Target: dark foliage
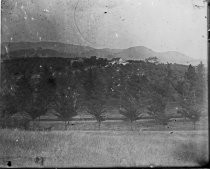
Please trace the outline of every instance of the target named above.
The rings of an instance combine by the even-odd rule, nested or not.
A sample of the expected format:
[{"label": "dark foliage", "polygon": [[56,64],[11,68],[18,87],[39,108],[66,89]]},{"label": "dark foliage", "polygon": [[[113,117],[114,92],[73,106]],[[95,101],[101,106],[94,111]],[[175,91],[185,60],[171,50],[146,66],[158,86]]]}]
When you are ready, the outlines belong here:
[{"label": "dark foliage", "polygon": [[170,117],[166,117],[168,116],[165,114],[166,103],[163,97],[157,93],[153,93],[151,96],[151,98],[147,108],[148,110],[148,114],[152,116],[158,124],[167,125],[170,120]]},{"label": "dark foliage", "polygon": [[[189,67],[175,64],[159,64],[157,58],[150,58],[146,61],[129,61],[125,65],[121,64],[113,64],[105,58],[97,58],[93,56],[89,58],[73,58],[51,57],[46,58],[42,57],[37,57],[40,53],[44,55],[53,52],[40,49],[28,52],[36,52],[32,57],[22,57],[5,60],[1,63],[1,118],[9,119],[13,115],[19,112],[28,112],[33,120],[45,114],[50,107],[56,109],[56,116],[65,121],[65,125],[77,114],[80,109],[84,109],[96,119],[100,126],[101,122],[105,120],[105,116],[107,106],[120,107],[120,113],[132,122],[138,120],[145,111],[160,124],[166,125],[169,121],[165,111],[168,102],[175,101],[180,103],[181,110],[179,112],[185,117],[190,119],[195,123],[200,117],[200,110],[195,109],[185,103],[183,100],[186,99],[196,105],[203,104],[206,87],[206,73],[202,63],[195,67],[191,65]],[[27,55],[27,51],[22,52]]]}]

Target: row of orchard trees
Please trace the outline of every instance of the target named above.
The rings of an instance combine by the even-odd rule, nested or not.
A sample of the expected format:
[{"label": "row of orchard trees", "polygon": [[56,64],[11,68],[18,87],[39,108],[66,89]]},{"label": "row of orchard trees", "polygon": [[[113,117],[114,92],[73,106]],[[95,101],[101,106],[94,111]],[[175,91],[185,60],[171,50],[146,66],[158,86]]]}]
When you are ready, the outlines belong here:
[{"label": "row of orchard trees", "polygon": [[188,69],[185,73],[184,76],[184,80],[178,82],[176,89],[180,97],[179,101],[181,108],[182,109],[179,109],[177,113],[181,114],[185,119],[187,118],[191,120],[193,122],[194,128],[195,130],[195,124],[199,119],[201,115],[202,109],[206,107],[207,103],[207,97],[208,93],[207,84],[207,77],[205,71],[204,66],[201,62],[196,68],[191,65],[189,65]]},{"label": "row of orchard trees", "polygon": [[[105,114],[108,106],[119,107],[119,112],[128,119],[131,123],[141,118],[145,112],[155,119],[157,123],[165,125],[169,122],[170,118],[166,114],[165,110],[167,102],[174,101],[179,101],[181,107],[178,111],[182,116],[191,120],[195,123],[200,117],[200,110],[198,106],[204,103],[205,83],[206,79],[203,64],[199,64],[196,69],[190,65],[184,74],[171,68],[171,64],[167,65],[147,62],[130,62],[126,65],[119,65],[105,66],[96,62],[101,61],[91,57],[88,66],[76,67],[72,67],[67,60],[59,58],[48,58],[45,60],[37,58],[28,58],[8,61],[2,65],[1,98],[1,118],[5,124],[11,121],[11,117],[16,117],[17,113],[23,112],[24,116],[29,115],[32,121],[38,118],[42,115],[46,114],[47,110],[54,109],[55,115],[64,122],[66,129],[71,119],[78,114],[79,111],[84,110],[93,116],[97,120],[100,129],[101,122],[105,120]],[[26,124],[29,122],[29,118],[19,118]]]}]

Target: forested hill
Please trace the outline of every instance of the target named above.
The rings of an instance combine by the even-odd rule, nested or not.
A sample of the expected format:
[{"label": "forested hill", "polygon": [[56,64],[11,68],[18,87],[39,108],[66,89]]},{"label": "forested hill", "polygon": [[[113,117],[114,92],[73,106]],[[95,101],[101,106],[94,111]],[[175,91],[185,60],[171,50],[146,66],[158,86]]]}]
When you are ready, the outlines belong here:
[{"label": "forested hill", "polygon": [[1,55],[2,59],[9,57],[31,57],[35,56],[46,57],[62,57],[67,58],[84,57],[88,57],[95,56],[99,58],[104,58],[111,59],[116,57],[121,58],[125,60],[144,60],[150,57],[157,57],[161,63],[175,63],[188,65],[191,64],[195,65],[199,64],[201,60],[196,60],[189,57],[181,53],[175,51],[161,52],[156,52],[143,46],[132,47],[125,49],[111,49],[107,48],[101,49],[97,49],[90,47],[77,45],[67,44],[56,42],[5,42],[1,44]]},{"label": "forested hill", "polygon": [[[35,57],[26,57],[22,58],[18,58],[3,60],[1,64],[1,117],[6,118],[20,112],[27,112],[33,120],[38,117],[47,113],[47,109],[54,109],[55,115],[62,120],[70,119],[75,116],[81,111],[86,111],[94,116],[98,121],[103,120],[102,114],[108,106],[119,110],[119,112],[125,116],[131,116],[131,120],[140,118],[138,113],[146,113],[160,122],[167,120],[166,111],[166,106],[168,102],[175,102],[180,103],[180,106],[187,100],[202,104],[205,99],[204,95],[206,90],[206,79],[204,68],[200,63],[197,67],[174,64],[161,64],[157,62],[151,62],[151,60],[143,61],[136,61],[130,60],[123,62],[119,59],[109,60],[95,57],[74,59],[68,58],[49,57],[45,58]],[[125,110],[130,113],[135,114],[125,114]],[[127,110],[130,106],[131,110]]]}]

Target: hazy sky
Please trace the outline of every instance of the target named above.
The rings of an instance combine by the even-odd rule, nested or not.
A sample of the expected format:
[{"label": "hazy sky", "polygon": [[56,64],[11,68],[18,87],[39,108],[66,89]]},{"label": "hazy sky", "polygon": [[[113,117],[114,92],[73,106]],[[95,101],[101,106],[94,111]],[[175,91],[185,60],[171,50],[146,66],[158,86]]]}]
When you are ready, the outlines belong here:
[{"label": "hazy sky", "polygon": [[156,51],[177,51],[194,58],[203,58],[207,57],[207,4],[201,0],[2,0],[1,28],[2,32],[1,37],[2,41],[57,41],[67,43],[85,45],[97,48],[127,48],[133,46],[144,46]]}]

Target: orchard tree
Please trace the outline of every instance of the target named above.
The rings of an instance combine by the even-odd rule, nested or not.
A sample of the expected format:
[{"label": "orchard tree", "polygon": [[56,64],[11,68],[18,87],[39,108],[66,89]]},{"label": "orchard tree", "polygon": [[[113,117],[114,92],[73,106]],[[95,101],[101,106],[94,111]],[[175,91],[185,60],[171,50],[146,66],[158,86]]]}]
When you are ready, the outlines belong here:
[{"label": "orchard tree", "polygon": [[27,65],[27,62],[19,59],[15,60],[8,60],[3,62],[2,65],[1,88],[1,108],[2,114],[1,112],[1,117],[3,120],[3,127],[5,127],[11,120],[11,116],[21,111],[25,111],[28,106],[28,101],[29,103],[32,97],[32,90],[31,86],[29,82],[30,72]]},{"label": "orchard tree", "polygon": [[105,122],[105,116],[106,110],[105,101],[101,100],[102,99],[93,98],[89,100],[86,104],[86,109],[87,113],[88,113],[94,117],[98,123],[99,131],[100,129],[101,124],[104,120]]},{"label": "orchard tree", "polygon": [[10,94],[1,92],[0,100],[1,102],[0,118],[2,123],[1,125],[4,129],[5,128],[10,120],[10,117],[17,112],[17,104],[16,100],[14,96]]},{"label": "orchard tree", "polygon": [[185,120],[188,119],[191,121],[192,121],[194,128],[195,129],[196,122],[199,121],[199,120],[201,116],[201,109],[199,105],[196,101],[195,96],[193,91],[192,93],[192,87],[191,89],[190,87],[191,90],[187,90],[187,91],[184,96],[180,96],[180,107],[182,108],[178,109],[177,113],[183,115],[181,116],[185,118]]},{"label": "orchard tree", "polygon": [[175,80],[173,72],[171,66],[171,64],[167,63],[166,68],[166,74],[163,81],[162,86],[162,87],[164,90],[164,96],[169,100],[167,101],[173,100],[175,91],[173,87],[174,82]]},{"label": "orchard tree", "polygon": [[31,102],[33,94],[33,90],[30,84],[30,80],[24,75],[23,75],[17,80],[16,85],[15,92],[15,96],[17,99],[17,107],[18,111],[27,111],[26,109],[28,108],[29,104],[29,102]]},{"label": "orchard tree", "polygon": [[187,71],[185,73],[185,79],[188,84],[189,82],[189,90],[190,90],[189,92],[193,94],[194,100],[195,103],[196,99],[196,94],[195,90],[196,92],[196,87],[197,75],[195,69],[195,67],[194,67],[190,64]]},{"label": "orchard tree", "polygon": [[84,72],[83,82],[83,86],[85,90],[85,99],[89,99],[89,96],[90,98],[92,94],[95,89],[95,88],[97,84],[96,85],[97,81],[96,83],[97,78],[97,74],[96,69],[90,67],[86,72]]},{"label": "orchard tree", "polygon": [[195,105],[193,106],[188,109],[189,113],[188,118],[192,121],[194,130],[196,129],[196,122],[200,120],[201,114],[201,110],[198,108],[200,107],[198,107]]},{"label": "orchard tree", "polygon": [[105,121],[105,114],[107,110],[106,109],[106,95],[104,91],[104,88],[100,88],[103,86],[98,86],[101,84],[98,84],[98,85],[91,94],[88,99],[88,100],[85,101],[85,106],[87,113],[88,113],[94,117],[98,123],[99,129],[100,131],[101,122],[104,121]]},{"label": "orchard tree", "polygon": [[199,120],[201,116],[201,111],[199,107],[199,106],[194,104],[192,100],[191,102],[190,99],[187,99],[183,100],[183,101],[181,105],[181,108],[176,112],[179,114],[180,114],[186,118],[184,119],[188,118],[193,124],[193,128],[195,131],[196,122],[199,121]]},{"label": "orchard tree", "polygon": [[117,65],[114,69],[112,73],[112,84],[110,88],[111,95],[115,98],[118,99],[119,104],[121,105],[122,101],[123,93],[126,89],[126,82],[128,78],[128,74],[127,73],[126,68],[125,68],[121,66]]},{"label": "orchard tree", "polygon": [[40,116],[44,115],[47,111],[50,105],[51,105],[55,98],[56,93],[56,80],[54,76],[53,78],[53,73],[47,65],[41,64],[36,66],[40,67],[39,68],[37,72],[31,76],[30,80],[30,84],[32,89],[32,99],[30,100],[28,100],[28,109],[27,113],[29,111],[33,121],[37,118],[39,118],[40,121]]},{"label": "orchard tree", "polygon": [[80,94],[79,87],[77,87],[77,80],[75,76],[71,71],[72,70],[67,70],[64,72],[59,72],[56,78],[57,85],[56,90],[56,94],[55,98],[53,102],[53,107],[56,111],[54,114],[60,119],[64,121],[64,126],[66,131],[68,124],[69,126],[69,121],[71,121],[73,117],[77,115],[78,113],[79,108],[81,107],[80,102]]},{"label": "orchard tree", "polygon": [[159,94],[154,92],[150,97],[150,101],[148,107],[147,105],[148,113],[148,114],[154,118],[157,124],[167,125],[170,120],[170,117],[169,117],[165,114],[166,102],[164,98],[160,95]]},{"label": "orchard tree", "polygon": [[[202,68],[204,66],[201,64],[200,64],[197,69],[197,74],[195,68],[191,65],[189,65],[188,69],[185,73],[185,75],[184,79],[177,88],[180,95],[179,96],[180,107],[181,107],[177,112],[177,113],[182,115],[185,119],[188,119],[193,122],[194,128],[195,130],[195,125],[198,120],[199,122],[199,120],[201,116],[201,110],[199,105],[200,103],[200,99],[198,98],[202,97],[202,89],[205,87],[201,85],[203,84],[202,76],[203,78],[204,76]],[[202,84],[199,83],[201,80]],[[201,93],[198,92],[200,91]]]},{"label": "orchard tree", "polygon": [[57,91],[56,95],[56,99],[54,103],[54,109],[57,111],[53,114],[55,115],[64,122],[64,125],[66,131],[67,129],[68,124],[69,126],[69,121],[71,121],[73,117],[77,115],[79,107],[78,102],[78,94],[77,92],[73,90],[70,87],[66,89],[61,89]]},{"label": "orchard tree", "polygon": [[107,95],[107,91],[105,86],[104,81],[100,75],[100,71],[96,68],[89,68],[89,69],[83,82],[85,91],[85,95],[84,99],[85,99],[84,103],[86,111],[96,119],[99,125],[99,128],[100,130],[101,122],[105,120],[106,106]]},{"label": "orchard tree", "polygon": [[124,95],[122,100],[121,107],[119,111],[119,113],[123,115],[125,118],[125,119],[130,121],[131,126],[131,130],[133,130],[133,122],[135,122],[140,119],[141,119],[143,112],[144,114],[144,110],[145,104],[144,106],[143,100],[138,99],[130,95]]},{"label": "orchard tree", "polygon": [[[150,92],[150,86],[149,81],[142,71],[139,71],[137,74],[136,71],[132,70],[129,75],[127,72],[127,75],[125,79],[124,80],[124,88],[121,88],[121,92],[120,113],[121,114],[126,117],[126,120],[129,120],[131,124],[131,128],[133,131],[133,122],[134,124],[137,120],[142,118],[142,116],[146,109],[148,102],[148,95]],[[138,69],[138,67],[135,67],[135,69]]]},{"label": "orchard tree", "polygon": [[[4,127],[11,122],[13,115],[18,115],[16,114],[22,112],[26,112],[21,115],[22,120],[25,120],[29,125],[29,121],[32,119],[24,115],[30,114],[28,115],[31,116],[32,108],[33,91],[29,81],[29,75],[28,77],[24,74],[22,74],[17,76],[11,75],[12,76],[9,83],[9,79],[5,79],[2,92],[1,101],[3,106],[2,109],[2,117],[0,117],[4,119],[4,122],[3,127]],[[11,79],[13,79],[13,83],[10,82],[12,82]]]},{"label": "orchard tree", "polygon": [[206,76],[204,64],[201,61],[200,63],[197,67],[197,78],[196,83],[197,81],[196,86],[196,92],[197,100],[200,104],[205,104],[204,102],[206,101],[204,100],[208,100],[207,99],[205,94],[207,90],[207,78]]},{"label": "orchard tree", "polygon": [[2,117],[7,115],[16,113],[17,111],[17,101],[15,95],[15,82],[9,81],[9,79],[5,78],[7,79],[2,78],[1,81],[1,90],[0,95],[1,109],[1,113]]}]

